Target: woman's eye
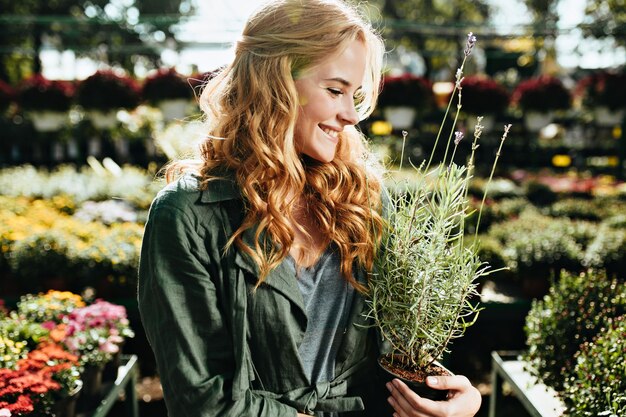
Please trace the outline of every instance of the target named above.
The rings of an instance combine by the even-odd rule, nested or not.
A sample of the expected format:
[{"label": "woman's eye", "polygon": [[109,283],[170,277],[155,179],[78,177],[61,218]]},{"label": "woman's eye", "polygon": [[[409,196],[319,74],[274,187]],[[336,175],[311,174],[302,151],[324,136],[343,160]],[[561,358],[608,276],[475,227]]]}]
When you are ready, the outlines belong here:
[{"label": "woman's eye", "polygon": [[342,95],[343,93],[341,90],[333,88],[329,88],[327,89],[332,95],[337,96]]}]

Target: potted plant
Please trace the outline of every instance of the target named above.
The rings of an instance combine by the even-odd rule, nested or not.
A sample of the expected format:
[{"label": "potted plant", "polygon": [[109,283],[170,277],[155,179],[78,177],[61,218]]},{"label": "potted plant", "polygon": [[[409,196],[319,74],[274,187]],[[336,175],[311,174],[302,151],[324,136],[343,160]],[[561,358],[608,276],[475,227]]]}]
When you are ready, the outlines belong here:
[{"label": "potted plant", "polygon": [[626,350],[626,314],[616,318],[609,318],[606,331],[602,331],[594,340],[585,342],[575,356],[575,366],[572,378],[566,382],[563,398],[569,409],[569,414],[583,416],[601,416],[614,417],[626,415],[626,368],[623,364],[624,354]]},{"label": "potted plant", "polygon": [[622,72],[597,71],[581,79],[578,83],[576,89],[576,94],[581,98],[583,106],[593,111],[594,117],[594,121],[601,126],[613,126],[618,125],[622,122],[626,108],[626,73]]},{"label": "potted plant", "polygon": [[81,296],[67,291],[62,291],[50,290],[46,293],[37,295],[27,294],[21,297],[17,307],[17,311],[20,316],[30,321],[41,323],[51,322],[55,323],[59,323],[74,310],[86,306]]},{"label": "potted plant", "polygon": [[40,74],[36,74],[21,83],[18,93],[18,101],[20,105],[31,118],[35,129],[42,132],[57,131],[67,123],[67,113],[72,103],[74,92],[73,86],[70,82],[59,80],[49,80]]},{"label": "potted plant", "polygon": [[431,83],[426,78],[408,73],[396,76],[388,75],[384,77],[382,89],[378,101],[386,119],[396,129],[407,129],[412,126],[418,110],[425,110],[431,108],[434,104],[434,96]]},{"label": "potted plant", "polygon": [[560,80],[555,77],[547,75],[537,77],[525,80],[519,83],[513,92],[511,98],[512,103],[525,112],[524,119],[527,129],[534,132],[539,130],[551,122],[554,110],[565,110],[571,108],[571,95]]},{"label": "potted plant", "polygon": [[491,130],[495,123],[495,116],[504,112],[508,106],[509,100],[509,93],[505,88],[494,80],[486,76],[480,75],[471,75],[464,78],[462,85],[461,100],[464,112],[468,114],[468,131],[474,131],[476,116],[484,116],[482,122],[485,131]]},{"label": "potted plant", "polygon": [[123,74],[110,70],[100,70],[79,83],[77,93],[77,102],[84,110],[88,112],[89,117],[96,128],[105,129],[114,127],[117,123],[116,113],[120,109],[133,109],[139,104],[140,94],[140,89],[138,84],[131,78]]},{"label": "potted plant", "polygon": [[84,383],[84,396],[80,401],[88,404],[99,395],[100,388],[102,384],[105,365],[113,360],[115,355],[119,352],[125,337],[134,337],[133,333],[129,326],[124,307],[115,305],[99,300],[94,304],[74,310],[67,318],[67,325],[63,339],[63,343],[70,351],[78,356],[80,364],[85,367],[81,377]]},{"label": "potted plant", "polygon": [[181,119],[186,115],[190,102],[193,97],[193,92],[192,88],[186,80],[174,68],[168,69],[160,69],[146,78],[142,87],[142,94],[143,98],[153,105],[158,106],[163,115],[165,120]]},{"label": "potted plant", "polygon": [[[479,120],[472,145],[472,152],[468,165],[458,165],[453,161],[456,149],[464,134],[456,131],[453,145],[449,139],[446,147],[451,153],[450,159],[445,158],[435,169],[430,168],[433,155],[417,169],[415,184],[405,187],[407,194],[398,194],[392,198],[394,209],[380,239],[380,253],[376,256],[373,271],[368,281],[368,316],[377,328],[385,345],[379,363],[384,372],[403,379],[421,396],[438,399],[446,395],[445,391],[431,390],[424,385],[425,376],[435,374],[447,374],[445,368],[436,365],[452,340],[461,336],[474,321],[479,308],[468,301],[476,295],[476,280],[487,273],[487,266],[477,257],[478,245],[464,246],[464,221],[469,211],[468,184],[473,172],[474,151],[478,148],[477,141],[483,131]],[[461,86],[463,66],[477,39],[469,33],[463,63],[457,72],[456,87]],[[505,129],[500,146],[508,134],[509,125]],[[461,108],[457,107],[456,119]],[[438,137],[433,148],[437,148]]]},{"label": "potted plant", "polygon": [[14,367],[0,369],[0,410],[8,410],[9,415],[51,415],[62,415],[66,417],[74,417],[76,397],[82,385],[78,377],[77,357],[68,353],[55,343],[43,343],[35,349],[29,352],[26,357],[18,360]]},{"label": "potted plant", "polygon": [[586,267],[597,268],[607,269],[607,273],[614,275],[621,274],[626,270],[626,229],[620,229],[612,228],[605,224],[598,228],[594,238],[586,249],[582,262]]},{"label": "potted plant", "polygon": [[518,218],[492,226],[488,234],[500,241],[504,248],[503,253],[507,265],[520,281],[522,294],[529,298],[539,298],[545,295],[549,289],[551,276],[557,275],[562,268],[574,272],[582,269],[583,247],[590,234],[594,229],[593,224],[582,222],[575,222],[568,219],[554,219],[540,214],[534,211],[525,211]]},{"label": "potted plant", "polygon": [[626,314],[626,286],[616,278],[611,279],[603,272],[588,271],[580,274],[562,273],[547,295],[541,300],[534,301],[526,319],[525,330],[529,349],[524,356],[529,372],[559,393],[563,392],[565,385],[573,375],[576,363],[575,354],[583,343],[591,340],[607,326],[608,320]]}]

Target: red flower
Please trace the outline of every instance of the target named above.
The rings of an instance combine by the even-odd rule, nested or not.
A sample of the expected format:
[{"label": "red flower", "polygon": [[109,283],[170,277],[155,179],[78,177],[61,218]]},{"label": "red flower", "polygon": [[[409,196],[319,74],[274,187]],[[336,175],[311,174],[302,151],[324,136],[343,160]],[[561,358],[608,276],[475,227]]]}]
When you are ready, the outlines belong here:
[{"label": "red flower", "polygon": [[146,78],[143,85],[142,92],[144,99],[154,104],[167,99],[190,99],[194,96],[192,88],[182,75],[178,73],[174,68],[169,69],[160,69],[155,73]]},{"label": "red flower", "polygon": [[20,395],[17,400],[12,404],[8,404],[1,408],[8,408],[12,413],[19,414],[26,414],[30,413],[34,411],[34,405],[32,400],[29,396],[25,395]]},{"label": "red flower", "polygon": [[381,107],[402,106],[407,106],[424,109],[428,109],[434,105],[434,96],[431,82],[425,78],[410,74],[405,74],[398,76],[386,76],[384,79],[381,92],[379,98],[379,104]]},{"label": "red flower", "polygon": [[79,83],[77,94],[78,103],[84,108],[90,110],[100,110],[104,111],[113,110],[120,108],[132,109],[139,104],[140,87],[134,79],[123,75],[119,75],[113,71],[109,70],[107,71],[103,70],[97,72]]},{"label": "red flower", "polygon": [[47,110],[66,111],[70,108],[74,94],[75,89],[71,82],[59,80],[48,80],[40,74],[37,74],[22,82],[19,89],[19,94],[18,101],[23,108],[31,110]]},{"label": "red flower", "polygon": [[516,105],[525,110],[547,111],[561,109],[568,109],[571,105],[571,95],[559,79],[548,75],[545,75],[530,79],[520,82],[514,91],[511,97],[511,101]]},{"label": "red flower", "polygon": [[[492,79],[484,76],[468,76],[463,79],[462,86],[462,108],[465,112],[478,115],[481,115],[486,113],[495,114],[504,112],[508,106],[509,98],[509,94],[505,88]],[[459,100],[455,97],[455,103]]]}]

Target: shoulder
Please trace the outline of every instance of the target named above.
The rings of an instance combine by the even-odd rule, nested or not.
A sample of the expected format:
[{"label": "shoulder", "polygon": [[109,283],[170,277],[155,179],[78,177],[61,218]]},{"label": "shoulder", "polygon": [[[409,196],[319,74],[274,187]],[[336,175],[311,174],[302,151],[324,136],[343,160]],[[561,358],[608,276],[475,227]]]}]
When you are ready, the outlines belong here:
[{"label": "shoulder", "polygon": [[177,209],[185,211],[194,205],[201,197],[202,192],[199,177],[192,174],[186,174],[173,181],[160,190],[153,202],[151,210],[155,210],[164,208]]},{"label": "shoulder", "polygon": [[191,220],[203,217],[219,208],[221,204],[231,200],[241,200],[241,194],[235,180],[230,176],[224,176],[211,180],[206,187],[203,187],[199,176],[195,174],[187,173],[165,186],[157,195],[152,204],[151,212],[165,211],[170,212],[178,212],[183,214]]}]

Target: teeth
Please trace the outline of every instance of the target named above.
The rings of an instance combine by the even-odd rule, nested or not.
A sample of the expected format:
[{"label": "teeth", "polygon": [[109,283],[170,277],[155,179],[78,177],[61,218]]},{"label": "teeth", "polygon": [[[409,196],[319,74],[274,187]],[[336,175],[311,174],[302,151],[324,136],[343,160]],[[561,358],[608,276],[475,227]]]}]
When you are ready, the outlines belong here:
[{"label": "teeth", "polygon": [[335,137],[335,138],[338,137],[339,132],[330,129],[324,128],[323,131],[330,136]]}]

